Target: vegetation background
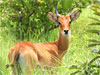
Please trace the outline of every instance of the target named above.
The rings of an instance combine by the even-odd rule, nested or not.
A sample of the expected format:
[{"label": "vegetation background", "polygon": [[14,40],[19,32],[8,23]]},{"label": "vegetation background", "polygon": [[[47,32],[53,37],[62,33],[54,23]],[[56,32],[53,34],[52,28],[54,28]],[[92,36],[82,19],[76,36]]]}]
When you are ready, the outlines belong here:
[{"label": "vegetation background", "polygon": [[[68,13],[73,6],[76,8],[73,11],[77,9],[80,9],[81,11],[80,17],[76,21],[71,24],[71,38],[70,45],[68,51],[64,57],[62,66],[60,66],[54,69],[54,75],[69,75],[71,74],[76,75],[74,74],[81,75],[100,75],[100,53],[99,46],[100,42],[97,40],[100,40],[99,34],[100,26],[99,28],[100,22],[100,0],[0,0],[0,75],[9,75],[11,74],[11,70],[10,68],[8,69],[5,68],[5,65],[9,63],[8,58],[8,52],[11,47],[15,44],[20,41],[30,41],[35,43],[36,42],[47,42],[54,41],[57,39],[58,35],[58,28],[55,24],[48,20],[47,15],[48,12],[55,12],[55,5],[57,1],[58,3],[58,10],[60,14],[64,15],[68,14]],[[43,75],[43,73],[46,75],[48,75],[48,71],[42,72],[45,70],[37,69],[33,71],[34,73],[34,75]],[[96,43],[97,44],[91,44],[89,41]],[[95,58],[98,57],[95,62],[94,58]],[[93,61],[91,64],[91,60],[93,60]],[[92,32],[93,33],[88,33],[88,32]],[[88,47],[93,47],[91,48],[87,48]],[[91,49],[93,53],[91,53]],[[97,34],[92,34],[95,33]]]}]

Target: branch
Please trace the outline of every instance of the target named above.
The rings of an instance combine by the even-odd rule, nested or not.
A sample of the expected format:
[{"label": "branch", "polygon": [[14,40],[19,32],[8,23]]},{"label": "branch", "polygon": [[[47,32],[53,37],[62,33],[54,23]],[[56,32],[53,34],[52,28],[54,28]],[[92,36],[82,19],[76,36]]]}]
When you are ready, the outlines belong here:
[{"label": "branch", "polygon": [[[23,0],[21,0],[22,6],[24,9],[25,10],[26,10]],[[26,11],[25,11],[26,13],[28,12]]]},{"label": "branch", "polygon": [[20,22],[23,20],[21,19],[25,16],[20,16],[16,17],[18,16],[8,15],[10,17],[14,19],[16,19]]},{"label": "branch", "polygon": [[[28,18],[29,17],[34,13],[38,11],[39,13],[39,10],[37,8],[36,10],[32,10],[32,12],[28,14]],[[39,4],[38,0],[35,1],[37,2],[33,5],[36,6],[36,5],[39,6]]]},{"label": "branch", "polygon": [[34,12],[35,14],[36,10],[33,10],[29,15],[28,13],[28,17],[30,17]]}]

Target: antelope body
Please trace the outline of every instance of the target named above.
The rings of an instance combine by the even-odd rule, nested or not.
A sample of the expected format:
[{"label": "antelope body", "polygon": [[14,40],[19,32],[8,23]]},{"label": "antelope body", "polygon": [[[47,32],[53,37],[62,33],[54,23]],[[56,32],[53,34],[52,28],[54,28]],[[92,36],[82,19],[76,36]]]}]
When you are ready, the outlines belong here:
[{"label": "antelope body", "polygon": [[18,43],[12,47],[9,51],[8,56],[10,63],[10,64],[6,66],[8,67],[10,66],[12,68],[13,74],[17,75],[16,74],[16,70],[17,72],[18,67],[15,67],[16,64],[19,64],[21,69],[23,70],[27,70],[25,71],[29,74],[31,74],[32,69],[36,67],[36,65],[40,65],[38,66],[48,69],[52,67],[60,65],[58,64],[58,60],[60,63],[62,60],[62,58],[67,51],[69,44],[70,30],[70,26],[71,22],[75,20],[79,17],[80,13],[80,10],[78,10],[72,13],[73,14],[69,14],[66,16],[60,16],[57,11],[57,8],[56,10],[56,14],[55,14],[51,12],[48,13],[48,18],[52,21],[56,23],[58,26],[59,24],[59,36],[57,40],[53,42],[43,43],[35,43],[27,42],[23,41]]}]

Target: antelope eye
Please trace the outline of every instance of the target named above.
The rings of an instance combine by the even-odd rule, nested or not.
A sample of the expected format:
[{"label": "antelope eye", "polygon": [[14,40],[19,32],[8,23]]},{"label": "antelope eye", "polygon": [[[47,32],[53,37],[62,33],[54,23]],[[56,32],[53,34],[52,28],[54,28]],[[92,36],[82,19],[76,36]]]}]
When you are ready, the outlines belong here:
[{"label": "antelope eye", "polygon": [[58,22],[59,26],[61,23],[59,20]]},{"label": "antelope eye", "polygon": [[69,23],[70,25],[72,21],[69,21]]}]

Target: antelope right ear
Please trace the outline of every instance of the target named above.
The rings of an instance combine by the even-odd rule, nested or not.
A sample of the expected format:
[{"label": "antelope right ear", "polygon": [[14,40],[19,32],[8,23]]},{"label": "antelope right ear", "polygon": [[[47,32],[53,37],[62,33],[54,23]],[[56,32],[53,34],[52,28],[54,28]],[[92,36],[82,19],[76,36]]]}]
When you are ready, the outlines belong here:
[{"label": "antelope right ear", "polygon": [[57,15],[55,13],[49,12],[48,11],[48,16],[49,20],[56,23],[57,21]]},{"label": "antelope right ear", "polygon": [[78,10],[74,11],[71,15],[71,21],[73,21],[77,19],[78,19],[78,18],[80,15],[80,10]]}]

